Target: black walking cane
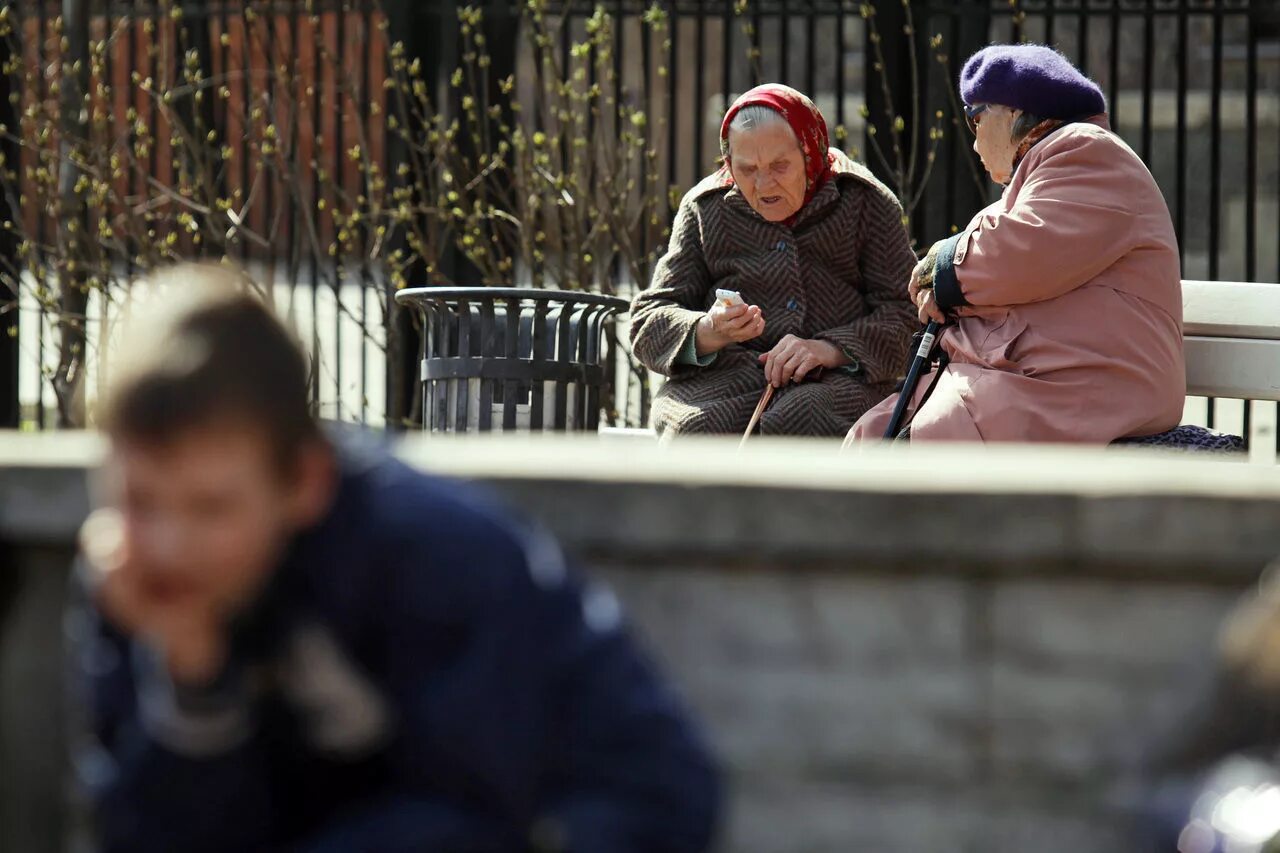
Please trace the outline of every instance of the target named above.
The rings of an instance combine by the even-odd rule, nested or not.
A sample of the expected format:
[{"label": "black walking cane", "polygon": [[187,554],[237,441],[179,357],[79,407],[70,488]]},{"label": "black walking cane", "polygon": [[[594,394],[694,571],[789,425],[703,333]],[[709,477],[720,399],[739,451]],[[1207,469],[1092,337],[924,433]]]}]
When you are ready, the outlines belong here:
[{"label": "black walking cane", "polygon": [[[938,335],[943,324],[930,320],[920,335],[919,345],[911,362],[898,399],[883,438],[889,440],[897,438],[902,428],[907,409],[923,374],[932,361]],[[921,403],[922,407],[931,392],[946,363],[946,355],[939,353],[938,373]]]}]

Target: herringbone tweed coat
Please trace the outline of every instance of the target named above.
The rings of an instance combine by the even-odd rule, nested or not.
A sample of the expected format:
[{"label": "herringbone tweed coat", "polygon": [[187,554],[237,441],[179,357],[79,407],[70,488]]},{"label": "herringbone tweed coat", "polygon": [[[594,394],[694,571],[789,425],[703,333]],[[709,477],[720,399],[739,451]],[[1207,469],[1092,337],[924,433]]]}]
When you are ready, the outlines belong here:
[{"label": "herringbone tweed coat", "polygon": [[[677,212],[668,251],[656,268],[651,287],[633,300],[631,336],[634,353],[645,366],[670,378],[654,399],[651,422],[658,432],[742,433],[766,384],[758,355],[770,350],[787,334],[833,342],[856,360],[849,368],[825,372],[821,379],[779,389],[760,424],[763,434],[842,436],[865,411],[886,397],[904,368],[910,336],[918,323],[906,292],[914,260],[898,200],[868,170],[837,151],[832,175],[790,225],[769,222],[754,211],[736,188],[724,187],[723,175],[710,175],[685,196]],[[767,324],[761,337],[723,349],[713,363],[702,368],[677,362],[701,315],[712,306],[717,287],[739,291],[747,303],[759,305]]]}]

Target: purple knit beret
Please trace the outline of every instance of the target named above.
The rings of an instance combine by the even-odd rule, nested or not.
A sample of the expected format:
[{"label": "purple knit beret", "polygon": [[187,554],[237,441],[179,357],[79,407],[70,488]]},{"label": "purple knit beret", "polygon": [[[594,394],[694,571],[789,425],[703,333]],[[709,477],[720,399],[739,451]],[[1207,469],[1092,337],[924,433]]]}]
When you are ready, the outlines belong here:
[{"label": "purple knit beret", "polygon": [[1086,117],[1106,112],[1106,100],[1099,86],[1086,76],[1061,54],[1048,46],[1028,44],[991,45],[976,52],[966,63],[961,73],[960,92],[965,105],[992,104],[1016,108],[1043,118],[1070,119]]}]

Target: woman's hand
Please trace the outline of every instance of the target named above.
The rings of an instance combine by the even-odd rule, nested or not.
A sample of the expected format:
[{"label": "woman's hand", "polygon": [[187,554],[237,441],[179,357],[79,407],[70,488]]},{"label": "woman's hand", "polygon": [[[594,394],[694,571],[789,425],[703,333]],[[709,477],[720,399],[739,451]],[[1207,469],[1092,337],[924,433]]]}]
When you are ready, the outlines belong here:
[{"label": "woman's hand", "polygon": [[922,324],[934,321],[940,324],[945,324],[947,320],[946,316],[938,306],[933,288],[920,288],[912,297],[914,303],[917,308],[919,320]]},{"label": "woman's hand", "polygon": [[739,343],[751,340],[759,336],[764,332],[765,322],[760,308],[755,305],[739,305],[727,306],[717,303],[700,319],[696,328],[696,352],[701,356],[716,352],[734,343]]},{"label": "woman's hand", "polygon": [[770,351],[759,356],[759,360],[764,363],[766,378],[774,387],[780,387],[790,381],[800,382],[811,372],[819,368],[833,369],[848,363],[850,359],[835,345],[827,341],[803,339],[789,333]]},{"label": "woman's hand", "polygon": [[918,306],[919,293],[931,285],[926,286],[923,282],[923,276],[925,272],[931,270],[933,259],[927,256],[916,264],[912,271],[908,289],[909,298],[913,305]]}]

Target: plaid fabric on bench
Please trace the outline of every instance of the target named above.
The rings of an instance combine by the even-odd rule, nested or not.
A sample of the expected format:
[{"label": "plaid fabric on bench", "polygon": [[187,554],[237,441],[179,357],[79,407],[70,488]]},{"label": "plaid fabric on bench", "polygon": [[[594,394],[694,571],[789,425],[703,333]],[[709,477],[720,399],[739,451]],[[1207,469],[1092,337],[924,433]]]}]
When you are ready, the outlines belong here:
[{"label": "plaid fabric on bench", "polygon": [[1219,432],[1195,425],[1181,425],[1166,432],[1150,436],[1119,439],[1112,445],[1157,447],[1196,452],[1236,453],[1246,453],[1247,449],[1244,439],[1240,436]]}]

